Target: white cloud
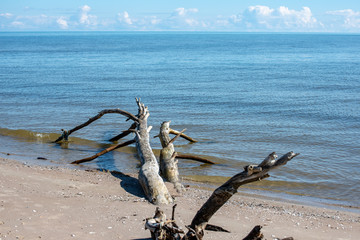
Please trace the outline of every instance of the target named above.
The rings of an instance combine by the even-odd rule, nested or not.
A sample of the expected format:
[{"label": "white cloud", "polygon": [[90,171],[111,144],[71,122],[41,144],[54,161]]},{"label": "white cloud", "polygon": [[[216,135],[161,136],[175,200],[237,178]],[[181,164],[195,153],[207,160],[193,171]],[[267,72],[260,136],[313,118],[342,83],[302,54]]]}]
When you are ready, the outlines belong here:
[{"label": "white cloud", "polygon": [[56,21],[58,25],[61,29],[67,29],[69,28],[68,23],[65,17],[61,16],[61,17],[56,20]]},{"label": "white cloud", "polygon": [[14,15],[10,13],[0,13],[0,29],[5,29],[10,26],[13,27],[17,27],[13,25],[12,24],[12,23],[15,19]]},{"label": "white cloud", "polygon": [[91,8],[90,6],[86,5],[83,6],[79,8],[83,11],[81,12],[87,12],[85,13],[90,12]]},{"label": "white cloud", "polygon": [[[300,9],[291,9],[285,6],[281,6],[277,8],[273,8],[261,5],[250,6],[246,9],[236,14],[225,16],[221,15],[206,17],[200,15],[199,9],[179,7],[170,12],[166,15],[136,15],[136,17],[126,11],[124,11],[112,16],[105,16],[101,17],[91,14],[92,8],[88,5],[84,5],[74,10],[73,14],[50,15],[46,14],[30,15],[17,15],[7,12],[0,12],[0,29],[13,30],[19,29],[26,30],[55,30],[59,29],[68,30],[82,30],[86,29],[95,30],[153,30],[208,31],[245,31],[296,32],[322,31],[335,32],[360,32],[360,12],[348,9],[333,11],[329,11],[322,15],[315,17],[309,7],[303,7]],[[29,9],[26,14],[33,12]]]},{"label": "white cloud", "polygon": [[251,6],[242,13],[244,14],[234,15],[230,17],[230,22],[238,25],[246,30],[255,31],[313,31],[319,28],[321,25],[313,15],[309,7],[303,7],[300,11],[289,9],[288,7],[282,6],[276,9],[273,9],[267,6],[256,5],[258,6]]},{"label": "white cloud", "polygon": [[184,20],[187,25],[191,26],[195,26],[199,25],[199,22],[197,20],[193,19],[186,19]]},{"label": "white cloud", "polygon": [[359,30],[360,28],[360,11],[358,12],[353,11],[355,10],[349,9],[343,9],[345,10],[329,11],[326,13],[329,15],[338,16],[340,17],[339,21],[341,21],[341,25],[347,29],[355,29]]},{"label": "white cloud", "polygon": [[48,16],[44,14],[32,16],[19,16],[9,13],[5,13],[7,14],[0,14],[0,28],[2,29],[13,30],[19,30],[17,29],[26,30],[49,30],[54,29],[55,25],[54,25],[56,18],[51,16]]},{"label": "white cloud", "polygon": [[303,7],[301,11],[291,10],[286,7],[282,6],[277,10],[282,18],[283,23],[287,26],[293,26],[312,27],[315,23],[316,25],[317,20],[312,16],[312,13],[309,7]]},{"label": "white cloud", "polygon": [[187,9],[183,8],[178,8],[174,11],[173,15],[180,16],[185,16],[193,13],[197,13],[198,11],[198,9],[194,8]]},{"label": "white cloud", "polygon": [[2,13],[1,12],[0,17],[9,18],[13,17],[13,14],[9,13]]},{"label": "white cloud", "polygon": [[152,25],[156,25],[160,23],[161,22],[161,18],[160,20],[159,18],[155,16],[151,16],[150,19],[150,21]]},{"label": "white cloud", "polygon": [[81,6],[78,13],[74,12],[74,15],[66,16],[49,16],[44,14],[36,15],[18,16],[8,13],[0,13],[0,27],[3,29],[13,29],[36,30],[46,30],[69,29],[73,30],[84,29],[96,29],[100,24],[98,23],[97,16],[90,14],[91,9],[88,5]]},{"label": "white cloud", "polygon": [[122,12],[124,13],[118,13],[118,20],[120,23],[124,23],[128,25],[132,25],[133,24],[133,20],[130,17],[127,11]]},{"label": "white cloud", "polygon": [[22,22],[18,21],[13,21],[11,24],[12,26],[17,27],[23,27],[26,25]]},{"label": "white cloud", "polygon": [[274,9],[270,9],[268,6],[264,6],[259,5],[255,6],[252,6],[248,7],[248,11],[250,12],[254,12],[257,16],[271,16],[271,15],[274,11]]},{"label": "white cloud", "polygon": [[177,8],[171,13],[167,16],[161,18],[157,16],[145,16],[141,18],[134,18],[126,11],[117,14],[117,28],[123,29],[144,30],[191,30],[199,28],[205,28],[207,25],[203,21],[199,21],[196,17],[196,13],[198,13],[198,9],[194,8],[188,8],[190,9],[182,8]]},{"label": "white cloud", "polygon": [[199,20],[196,15],[199,11],[197,8],[178,8],[173,11],[173,12],[169,17],[165,18],[162,22],[162,27],[166,29],[179,30],[193,30],[198,28],[202,29],[205,24],[204,22]]},{"label": "white cloud", "polygon": [[93,15],[90,15],[89,12],[91,11],[91,7],[87,5],[83,5],[85,6],[80,7],[79,22],[81,24],[88,26],[96,26],[97,24],[97,16]]}]

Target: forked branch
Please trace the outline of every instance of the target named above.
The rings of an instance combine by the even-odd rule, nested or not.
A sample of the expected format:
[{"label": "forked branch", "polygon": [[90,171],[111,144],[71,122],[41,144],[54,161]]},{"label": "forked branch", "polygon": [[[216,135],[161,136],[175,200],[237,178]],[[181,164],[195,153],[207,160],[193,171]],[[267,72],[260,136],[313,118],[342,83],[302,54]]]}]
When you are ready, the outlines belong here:
[{"label": "forked branch", "polygon": [[169,134],[177,135],[180,134],[180,138],[181,137],[193,143],[197,142],[198,141],[194,139],[181,132],[178,131],[170,128],[169,130]]},{"label": "forked branch", "polygon": [[231,178],[221,186],[215,190],[208,200],[204,204],[194,217],[190,226],[193,229],[199,234],[203,236],[203,232],[207,224],[212,216],[236,193],[238,188],[243,185],[249,183],[261,180],[269,176],[268,172],[280,166],[284,165],[299,154],[297,153],[290,152],[286,154],[277,160],[275,152],[273,152],[267,157],[258,165],[250,165],[245,167],[243,172],[237,174]]},{"label": "forked branch", "polygon": [[87,121],[84,123],[79,125],[72,129],[67,131],[62,129],[63,130],[63,134],[56,140],[54,142],[56,143],[64,139],[67,140],[67,137],[74,132],[78,130],[87,126],[93,122],[101,118],[103,115],[111,113],[115,113],[120,114],[136,122],[138,122],[138,118],[134,115],[126,111],[124,111],[120,109],[107,109],[100,111],[97,115],[91,118]]},{"label": "forked branch", "polygon": [[75,161],[72,163],[76,164],[90,161],[108,152],[118,148],[126,146],[130,144],[135,143],[141,163],[139,174],[139,181],[148,200],[155,204],[165,204],[172,203],[173,199],[159,174],[159,166],[156,158],[153,153],[152,149],[149,142],[149,133],[152,127],[147,125],[147,120],[150,114],[147,107],[142,102],[141,104],[140,99],[135,99],[138,106],[138,113],[136,116],[120,109],[109,109],[101,111],[95,116],[91,118],[86,122],[68,131],[63,130],[63,134],[54,142],[58,142],[64,139],[66,140],[70,134],[86,126],[100,118],[105,114],[112,113],[117,113],[125,116],[129,119],[134,121],[134,123],[128,130],[112,139],[117,140],[127,135],[133,131],[136,135],[134,139],[118,145],[112,146],[90,157]]},{"label": "forked branch", "polygon": [[[227,231],[220,227],[208,224],[211,217],[236,193],[238,188],[242,185],[260,180],[269,176],[268,172],[280,166],[284,165],[293,158],[300,154],[296,153],[290,152],[276,160],[277,156],[274,151],[258,165],[251,165],[244,167],[244,171],[234,176],[213,192],[213,193],[197,213],[193,219],[191,225],[187,226],[188,232],[182,237],[179,236],[180,232],[175,235],[169,229],[169,224],[165,217],[148,219],[146,223],[146,227],[149,223],[156,223],[156,225],[151,225],[152,228],[147,227],[151,231],[152,239],[165,240],[171,240],[175,239],[180,240],[202,240],[204,235],[204,230],[214,230]],[[263,235],[261,232],[261,226],[255,226],[253,229],[243,240],[259,240],[263,239]],[[170,228],[175,224],[173,217],[172,219]],[[292,238],[286,238],[286,240],[292,240]]]}]

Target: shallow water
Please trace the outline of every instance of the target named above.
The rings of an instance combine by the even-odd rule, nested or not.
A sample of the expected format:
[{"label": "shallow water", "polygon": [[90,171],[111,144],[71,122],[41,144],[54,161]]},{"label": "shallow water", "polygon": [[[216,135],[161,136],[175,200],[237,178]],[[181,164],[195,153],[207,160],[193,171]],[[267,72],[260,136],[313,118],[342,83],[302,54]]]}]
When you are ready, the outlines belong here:
[{"label": "shallow water", "polygon": [[[177,130],[187,129],[186,133],[200,142],[191,145],[184,140],[176,141],[177,152],[204,156],[220,164],[210,166],[186,160],[179,161],[181,175],[217,184],[242,170],[243,166],[252,163],[257,163],[274,150],[280,155],[292,151],[302,153],[284,167],[273,172],[268,180],[249,186],[288,194],[300,198],[304,196],[334,204],[360,206],[359,174],[360,134],[360,35],[300,34],[159,33],[68,32],[64,33],[0,33],[0,157],[10,153],[12,157],[20,159],[31,159],[42,164],[67,164],[72,161],[92,155],[110,145],[107,140],[129,127],[131,123],[119,115],[106,115],[91,125],[71,135],[71,142],[66,146],[49,143],[59,136],[61,128],[70,129],[105,109],[118,108],[137,114],[137,108],[134,97],[140,97],[150,110],[149,124],[153,126],[152,136],[157,135],[161,121],[172,120],[171,127]],[[88,166],[135,173],[139,164],[134,147],[128,147],[100,157]],[[151,144],[155,150],[160,149],[159,139],[152,139]],[[48,161],[35,160],[38,157],[47,157]]]}]

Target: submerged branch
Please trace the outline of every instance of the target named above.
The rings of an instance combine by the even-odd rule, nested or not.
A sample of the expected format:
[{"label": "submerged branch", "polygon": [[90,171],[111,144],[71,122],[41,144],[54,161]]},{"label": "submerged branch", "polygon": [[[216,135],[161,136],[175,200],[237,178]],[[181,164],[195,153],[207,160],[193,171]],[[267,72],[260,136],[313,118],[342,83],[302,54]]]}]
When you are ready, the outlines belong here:
[{"label": "submerged branch", "polygon": [[110,139],[109,141],[113,141],[111,142],[117,141],[125,137],[131,133],[135,132],[134,131],[134,129],[136,129],[137,124],[135,121],[129,128],[129,129],[124,131],[120,134]]},{"label": "submerged branch", "polygon": [[169,129],[169,133],[175,135],[176,135],[180,134],[180,138],[181,137],[193,143],[197,142],[198,141],[194,139],[181,132],[177,131],[178,130]]},{"label": "submerged branch", "polygon": [[78,164],[91,161],[102,155],[103,155],[109,152],[119,148],[124,147],[131,144],[136,142],[136,140],[134,139],[123,143],[116,145],[110,147],[90,157],[74,161],[70,164]]},{"label": "submerged branch", "polygon": [[102,117],[103,115],[111,113],[117,113],[127,117],[132,120],[136,122],[138,122],[138,118],[132,114],[126,111],[124,111],[120,109],[107,109],[100,111],[97,115],[91,118],[87,121],[84,123],[79,125],[72,129],[68,131],[62,131],[64,132],[55,142],[55,143],[60,141],[64,139],[67,140],[67,137],[72,133],[84,127],[88,126],[88,125]]},{"label": "submerged branch", "polygon": [[176,154],[176,158],[185,159],[193,160],[196,161],[208,164],[216,164],[216,163],[211,161],[204,158],[199,157],[191,155],[181,154]]}]

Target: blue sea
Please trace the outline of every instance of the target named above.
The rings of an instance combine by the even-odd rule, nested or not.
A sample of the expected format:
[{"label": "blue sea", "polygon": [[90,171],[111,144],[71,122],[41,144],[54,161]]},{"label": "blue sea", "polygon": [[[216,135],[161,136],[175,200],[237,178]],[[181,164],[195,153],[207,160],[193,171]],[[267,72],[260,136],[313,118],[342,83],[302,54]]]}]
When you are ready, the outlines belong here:
[{"label": "blue sea", "polygon": [[[136,96],[150,109],[149,124],[153,126],[150,136],[156,136],[163,121],[171,120],[171,127],[176,130],[187,129],[185,133],[199,141],[192,144],[182,139],[175,141],[176,152],[204,157],[219,164],[213,165],[203,164],[188,160],[179,160],[180,175],[185,178],[219,185],[228,178],[241,171],[245,165],[259,163],[270,153],[274,151],[279,155],[293,151],[301,154],[286,165],[271,173],[271,177],[258,183],[244,186],[240,191],[323,204],[360,208],[360,35],[314,34],[211,33],[165,32],[0,32],[0,157],[15,159],[33,164],[58,165],[71,167],[70,162],[92,155],[111,145],[110,139],[128,128],[132,124],[119,114],[109,114],[85,128],[73,133],[68,144],[61,145],[52,143],[61,133],[60,129],[70,129],[86,121],[104,109],[119,108],[137,114]],[[130,146],[104,155],[81,167],[105,169],[136,173],[140,164],[134,147]],[[150,143],[157,155],[161,146],[158,138],[153,138]],[[38,156],[49,160],[38,160]],[[124,141],[133,138],[129,135]]]}]

